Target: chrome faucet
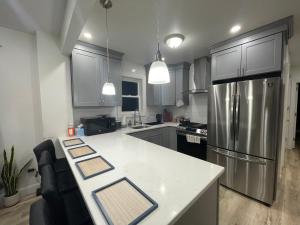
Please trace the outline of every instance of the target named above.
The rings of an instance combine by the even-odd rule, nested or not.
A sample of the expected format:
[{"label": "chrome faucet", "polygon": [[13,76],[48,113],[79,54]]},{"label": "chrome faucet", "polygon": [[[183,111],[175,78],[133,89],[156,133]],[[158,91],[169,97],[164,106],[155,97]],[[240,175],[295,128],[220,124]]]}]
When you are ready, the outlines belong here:
[{"label": "chrome faucet", "polygon": [[[141,116],[139,111],[134,111],[134,125],[141,124],[142,124]],[[139,120],[138,122],[136,119],[136,112],[138,114]]]}]

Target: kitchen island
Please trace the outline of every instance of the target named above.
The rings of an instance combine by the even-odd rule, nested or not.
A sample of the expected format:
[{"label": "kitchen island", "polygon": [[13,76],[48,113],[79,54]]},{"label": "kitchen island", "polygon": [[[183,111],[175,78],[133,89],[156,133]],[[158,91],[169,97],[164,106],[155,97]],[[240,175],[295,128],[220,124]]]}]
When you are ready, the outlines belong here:
[{"label": "kitchen island", "polygon": [[[74,176],[78,184],[81,193],[95,225],[105,225],[107,223],[93,197],[91,196],[93,191],[109,184],[123,177],[127,177],[129,179],[158,204],[158,208],[140,222],[140,224],[148,225],[185,224],[191,225],[195,224],[200,225],[218,225],[218,180],[224,171],[223,167],[182,154],[175,151],[128,135],[130,133],[138,131],[130,128],[126,128],[110,133],[92,136],[80,137],[85,144],[93,148],[97,152],[93,154],[74,159],[69,154],[68,149],[73,147],[64,147],[63,140],[68,139],[65,137],[60,137],[59,142],[65,154]],[[100,155],[115,167],[114,169],[88,179],[84,179],[75,164],[76,162],[97,156]],[[138,130],[139,131],[164,127],[169,126],[177,126],[173,123],[169,123]]]}]

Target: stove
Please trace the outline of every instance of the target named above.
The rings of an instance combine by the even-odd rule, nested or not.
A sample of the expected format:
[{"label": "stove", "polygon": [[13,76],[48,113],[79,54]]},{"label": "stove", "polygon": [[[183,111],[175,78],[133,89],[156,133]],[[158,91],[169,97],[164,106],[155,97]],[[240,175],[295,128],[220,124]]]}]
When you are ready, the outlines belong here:
[{"label": "stove", "polygon": [[185,120],[177,126],[177,151],[203,160],[206,160],[207,150],[207,125],[205,124],[198,123],[187,121]]},{"label": "stove", "polygon": [[183,124],[181,123],[177,126],[177,130],[181,132],[182,133],[186,133],[193,134],[199,136],[207,137],[207,124],[204,124],[192,122],[190,122]]}]

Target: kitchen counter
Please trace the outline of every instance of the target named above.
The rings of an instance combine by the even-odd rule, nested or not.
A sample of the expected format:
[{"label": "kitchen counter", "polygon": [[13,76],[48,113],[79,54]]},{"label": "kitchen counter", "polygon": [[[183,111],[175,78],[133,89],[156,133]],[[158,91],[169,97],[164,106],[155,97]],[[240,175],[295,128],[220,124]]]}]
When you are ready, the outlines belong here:
[{"label": "kitchen counter", "polygon": [[[126,128],[110,133],[80,138],[94,149],[96,153],[88,156],[72,159],[62,142],[67,137],[60,137],[59,141],[69,163],[71,168],[95,225],[103,225],[107,224],[91,194],[95,190],[123,177],[127,177],[154,200],[158,203],[158,208],[143,220],[139,223],[146,225],[175,224],[189,209],[213,184],[217,184],[219,178],[222,174],[225,168],[177,152],[167,148],[127,135],[128,133],[139,132],[144,130],[155,129],[170,126],[178,126],[174,123],[167,123],[137,130],[130,128]],[[99,154],[115,167],[115,169],[97,176],[84,180],[76,167],[75,162],[90,158]],[[218,193],[213,194],[217,197]]]}]

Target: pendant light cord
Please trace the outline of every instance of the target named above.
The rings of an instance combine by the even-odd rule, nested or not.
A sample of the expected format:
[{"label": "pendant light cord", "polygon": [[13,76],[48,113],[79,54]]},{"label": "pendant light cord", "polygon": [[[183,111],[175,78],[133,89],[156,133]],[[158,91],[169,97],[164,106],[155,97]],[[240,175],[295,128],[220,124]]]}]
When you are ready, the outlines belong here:
[{"label": "pendant light cord", "polygon": [[160,0],[156,0],[156,10],[157,14],[156,18],[157,32],[156,36],[157,40],[157,47],[158,47],[157,51],[156,56],[155,55],[156,60],[161,61],[162,55],[161,57],[160,46],[159,40],[160,28],[160,19],[159,21],[160,15],[160,7],[159,9],[160,4]]},{"label": "pendant light cord", "polygon": [[106,7],[106,46],[107,62],[107,80],[109,83],[109,75],[110,71],[109,62],[109,40],[108,25],[108,10]]},{"label": "pendant light cord", "polygon": [[157,15],[157,22],[156,20],[157,26],[157,36],[158,48],[159,50],[159,40],[160,26],[160,20],[159,22],[160,15],[160,11],[159,7],[160,3],[159,1],[161,0],[157,0],[156,2],[156,6],[157,10],[156,9]]}]

